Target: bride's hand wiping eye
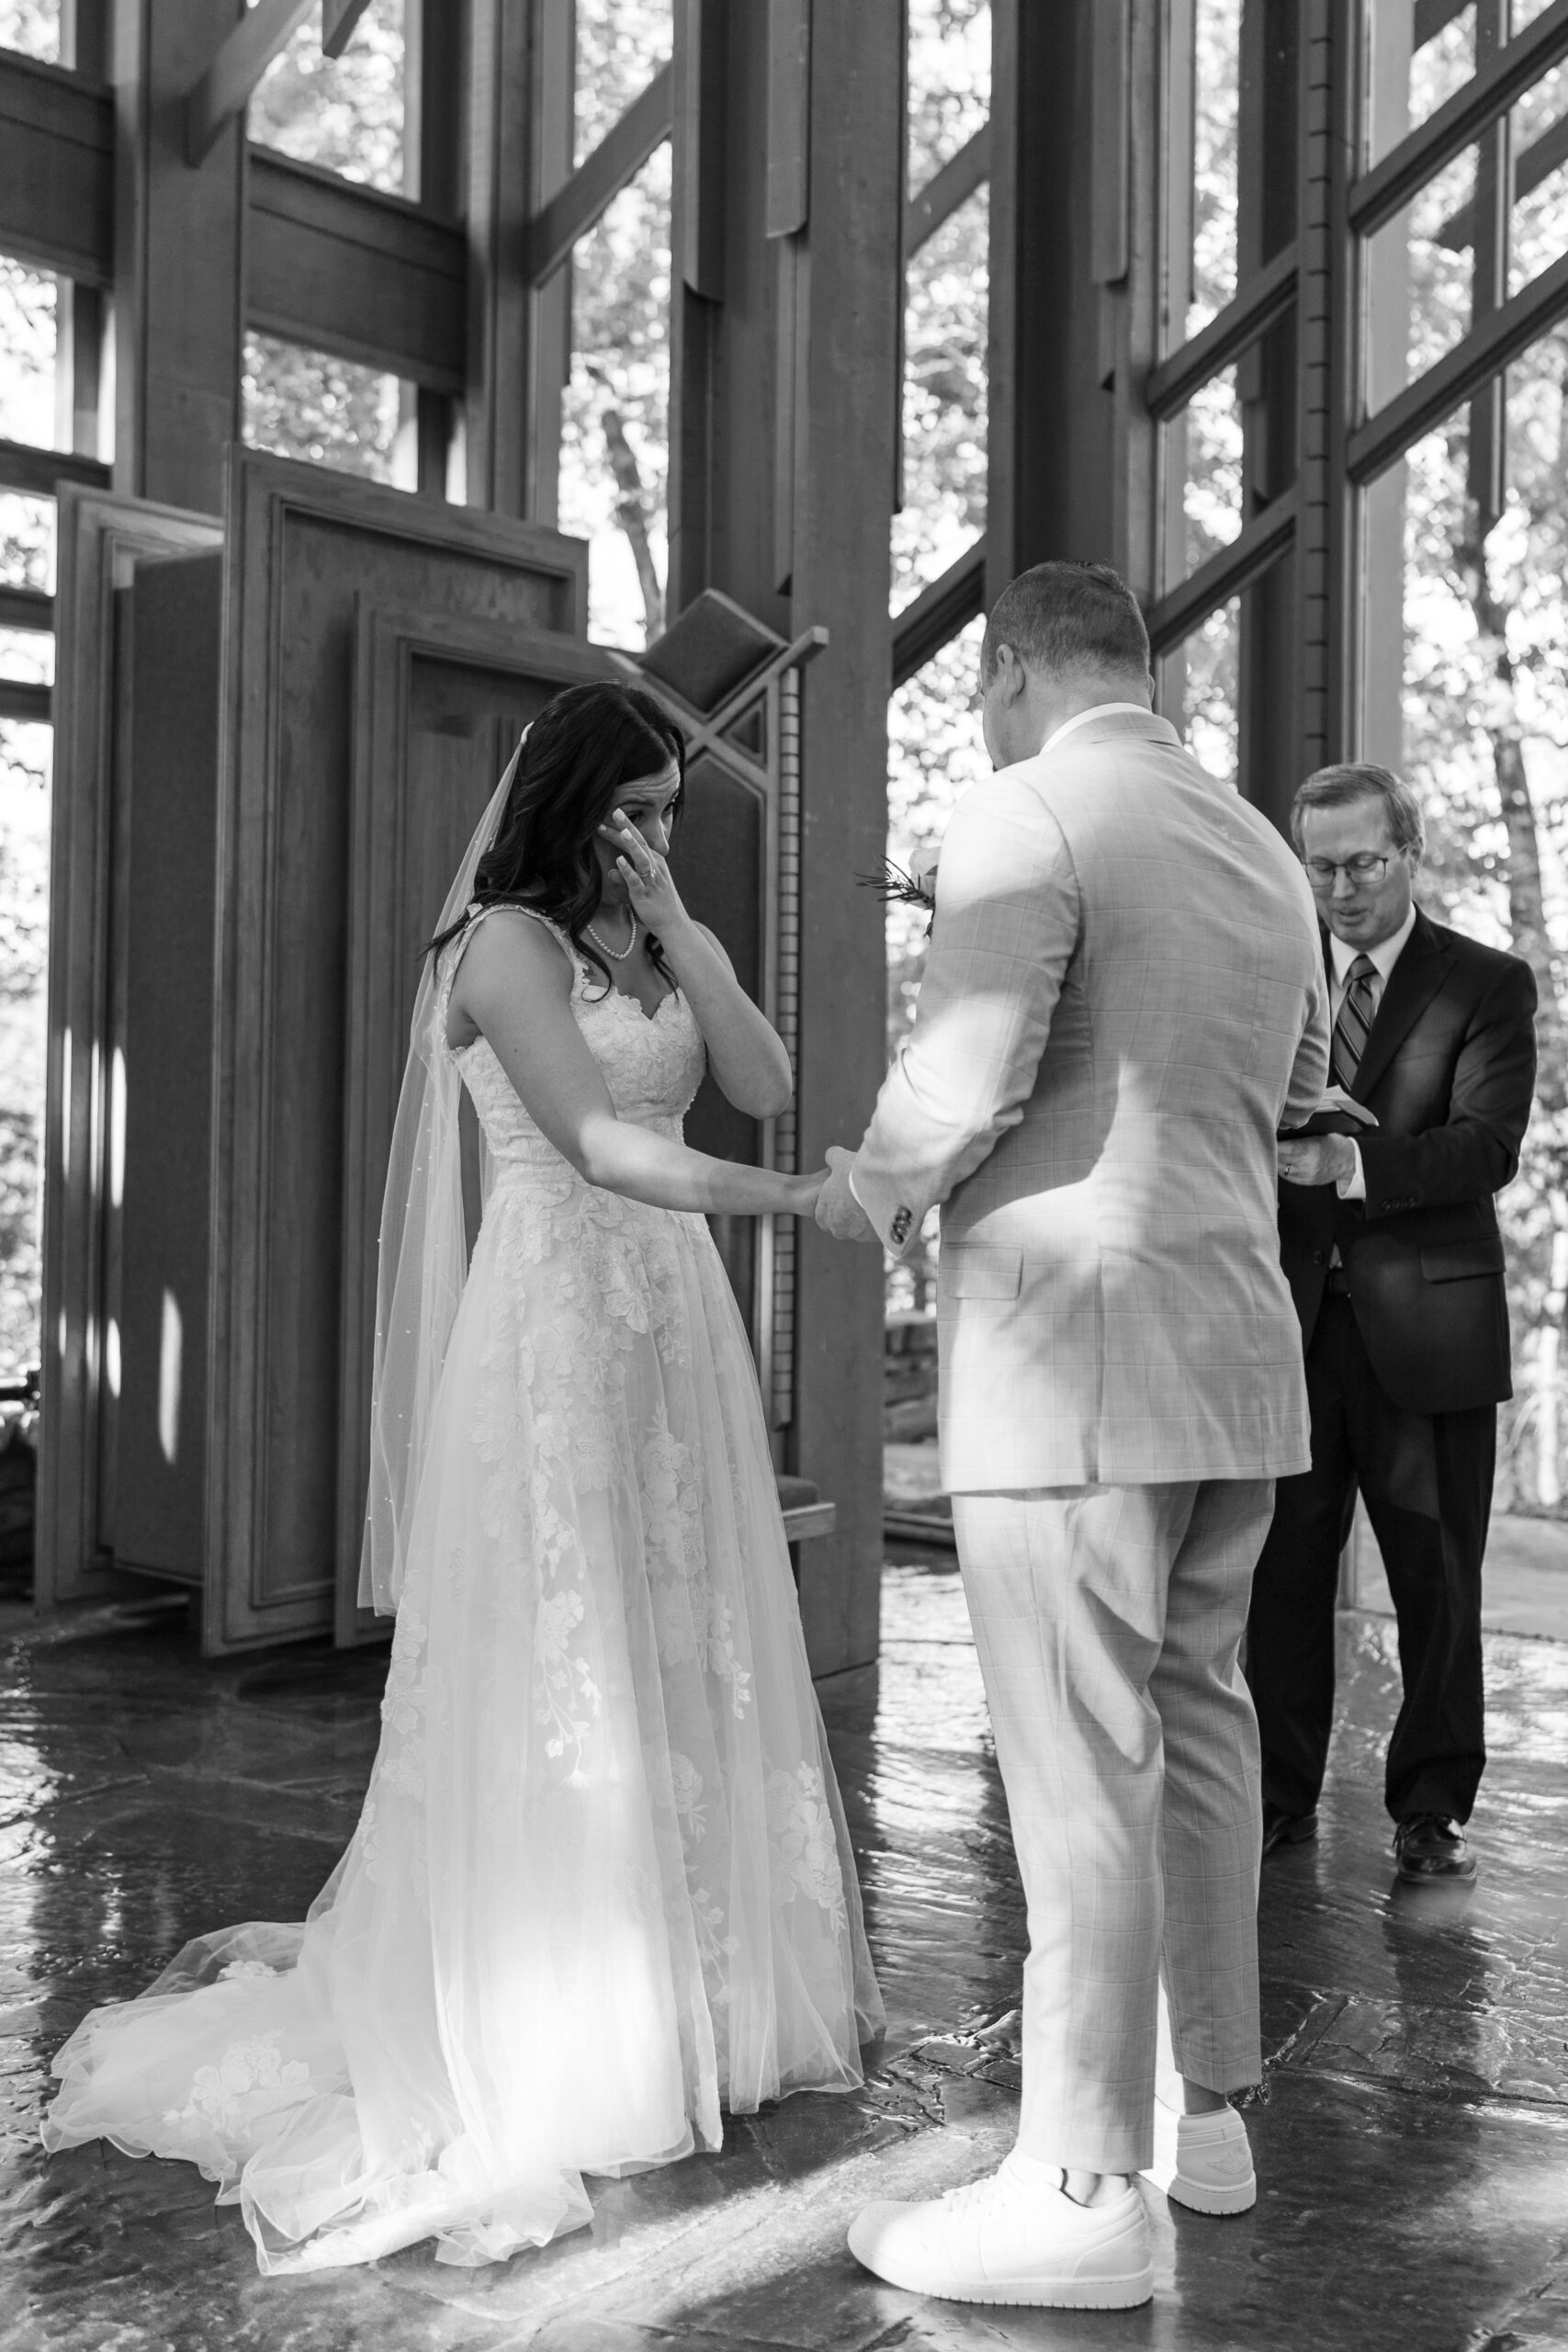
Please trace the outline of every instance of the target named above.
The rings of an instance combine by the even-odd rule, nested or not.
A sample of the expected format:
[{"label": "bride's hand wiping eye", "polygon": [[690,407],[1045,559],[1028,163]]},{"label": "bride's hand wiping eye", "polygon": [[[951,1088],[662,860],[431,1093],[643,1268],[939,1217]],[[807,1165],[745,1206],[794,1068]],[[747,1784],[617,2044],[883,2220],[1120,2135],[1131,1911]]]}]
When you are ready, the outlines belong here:
[{"label": "bride's hand wiping eye", "polygon": [[661,937],[688,918],[666,858],[652,848],[639,830],[617,808],[599,830],[601,837],[616,852],[615,865],[626,888],[633,911],[645,927]]}]

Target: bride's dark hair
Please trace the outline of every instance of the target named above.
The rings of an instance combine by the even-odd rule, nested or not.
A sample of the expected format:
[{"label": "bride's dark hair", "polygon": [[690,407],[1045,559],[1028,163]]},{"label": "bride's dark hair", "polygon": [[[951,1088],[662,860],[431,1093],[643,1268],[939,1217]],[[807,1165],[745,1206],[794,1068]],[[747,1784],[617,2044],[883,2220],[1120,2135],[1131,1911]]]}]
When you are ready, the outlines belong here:
[{"label": "bride's dark hair", "polygon": [[[569,687],[553,698],[531,725],[494,837],[477,867],[472,905],[455,924],[430,942],[426,953],[436,955],[467,928],[477,908],[507,904],[527,908],[554,921],[611,986],[609,966],[583,934],[603,903],[603,876],[595,850],[595,838],[629,784],[660,773],[674,762],[681,781],[670,812],[678,816],[684,794],[686,745],[681,728],[645,689],[611,681]],[[664,970],[659,943],[650,933],[648,944],[657,968]]]}]

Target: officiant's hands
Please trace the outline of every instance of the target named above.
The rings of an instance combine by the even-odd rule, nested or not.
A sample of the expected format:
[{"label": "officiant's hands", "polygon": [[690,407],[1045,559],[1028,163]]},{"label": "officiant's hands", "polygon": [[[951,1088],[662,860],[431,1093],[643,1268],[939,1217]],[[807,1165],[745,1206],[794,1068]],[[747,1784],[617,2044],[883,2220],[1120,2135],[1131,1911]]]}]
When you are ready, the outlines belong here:
[{"label": "officiant's hands", "polygon": [[854,1155],[841,1147],[830,1147],[828,1153],[829,1173],[816,1204],[816,1220],[819,1227],[836,1239],[880,1244],[876,1230],[852,1190],[848,1177]]}]

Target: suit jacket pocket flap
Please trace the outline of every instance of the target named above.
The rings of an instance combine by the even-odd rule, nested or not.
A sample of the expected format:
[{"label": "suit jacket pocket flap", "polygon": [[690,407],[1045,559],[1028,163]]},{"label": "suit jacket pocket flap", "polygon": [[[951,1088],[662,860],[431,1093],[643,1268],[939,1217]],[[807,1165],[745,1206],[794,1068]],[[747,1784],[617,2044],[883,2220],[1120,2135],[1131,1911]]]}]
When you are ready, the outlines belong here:
[{"label": "suit jacket pocket flap", "polygon": [[1468,1239],[1420,1248],[1420,1261],[1423,1276],[1431,1283],[1503,1273],[1505,1266],[1504,1246],[1500,1235],[1483,1235]]},{"label": "suit jacket pocket flap", "polygon": [[1006,1302],[1017,1299],[1021,1284],[1022,1250],[980,1245],[960,1249],[956,1255],[950,1280],[951,1295],[956,1298],[985,1299]]}]

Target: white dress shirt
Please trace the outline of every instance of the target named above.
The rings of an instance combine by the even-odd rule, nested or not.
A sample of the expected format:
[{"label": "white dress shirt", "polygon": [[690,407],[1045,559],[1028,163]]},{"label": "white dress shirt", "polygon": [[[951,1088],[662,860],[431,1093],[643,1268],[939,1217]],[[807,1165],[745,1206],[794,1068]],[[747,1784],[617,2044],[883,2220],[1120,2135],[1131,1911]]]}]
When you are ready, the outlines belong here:
[{"label": "white dress shirt", "polygon": [[[1331,1024],[1337,1023],[1347,990],[1350,967],[1359,956],[1366,954],[1375,967],[1371,983],[1372,1016],[1374,1021],[1390,975],[1414,930],[1416,911],[1413,902],[1400,929],[1374,948],[1363,949],[1343,941],[1330,932]],[[1352,1139],[1355,1166],[1352,1173],[1336,1181],[1339,1196],[1346,1199],[1365,1199],[1365,1180],[1359,1148]]]}]

